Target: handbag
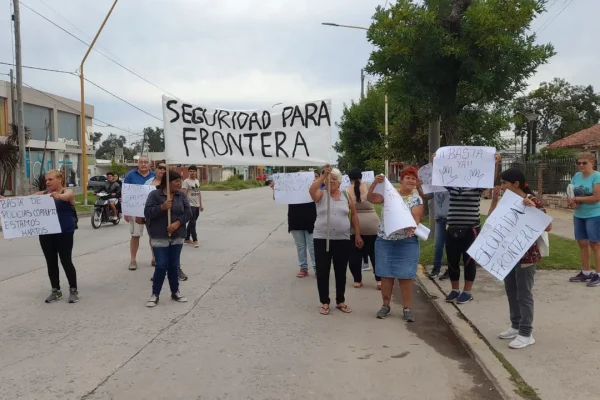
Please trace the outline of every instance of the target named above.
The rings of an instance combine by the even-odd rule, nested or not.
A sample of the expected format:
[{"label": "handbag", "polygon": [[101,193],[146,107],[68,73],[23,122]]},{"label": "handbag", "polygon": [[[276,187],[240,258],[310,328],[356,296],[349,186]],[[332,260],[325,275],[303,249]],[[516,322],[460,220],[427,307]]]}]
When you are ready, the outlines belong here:
[{"label": "handbag", "polygon": [[537,242],[539,252],[542,257],[548,257],[549,255],[549,246],[550,248],[549,237],[548,232],[543,232],[541,236],[537,239],[536,244]]}]

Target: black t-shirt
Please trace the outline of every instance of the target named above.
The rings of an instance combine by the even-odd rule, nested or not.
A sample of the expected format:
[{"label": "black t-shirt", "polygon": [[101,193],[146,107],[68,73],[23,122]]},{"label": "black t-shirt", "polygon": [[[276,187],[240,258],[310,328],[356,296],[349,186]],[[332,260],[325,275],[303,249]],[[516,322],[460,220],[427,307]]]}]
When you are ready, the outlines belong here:
[{"label": "black t-shirt", "polygon": [[316,205],[313,201],[309,203],[297,204],[290,204],[288,207],[288,232],[295,230],[305,230],[312,234],[317,216]]}]

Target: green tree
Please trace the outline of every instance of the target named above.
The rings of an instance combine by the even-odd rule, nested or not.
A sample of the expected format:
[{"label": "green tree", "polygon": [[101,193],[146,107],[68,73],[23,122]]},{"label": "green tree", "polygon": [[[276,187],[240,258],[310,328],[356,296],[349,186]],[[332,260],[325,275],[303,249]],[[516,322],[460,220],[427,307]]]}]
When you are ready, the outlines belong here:
[{"label": "green tree", "polygon": [[111,172],[113,172],[119,175],[119,177],[124,177],[127,172],[127,167],[125,164],[118,162],[113,158],[110,163]]},{"label": "green tree", "polygon": [[[0,195],[4,195],[9,179],[16,170],[20,162],[19,144],[19,126],[15,123],[11,123],[9,126],[9,133],[4,142],[0,142]],[[24,126],[26,144],[30,138],[30,129]]]},{"label": "green tree", "polygon": [[460,131],[459,114],[468,107],[501,103],[510,100],[525,88],[526,80],[534,74],[537,67],[545,63],[554,53],[552,45],[535,45],[535,34],[530,34],[528,29],[532,21],[544,11],[546,0],[423,0],[399,0],[388,9],[378,7],[368,34],[369,40],[377,47],[372,53],[367,68],[368,72],[384,77],[389,86],[400,90],[402,97],[421,112],[425,111],[428,117],[441,116],[446,144],[459,144],[468,141],[469,130]]},{"label": "green tree", "polygon": [[115,150],[118,148],[123,148],[123,155],[125,160],[133,160],[133,157],[138,153],[134,150],[126,146],[127,140],[123,135],[118,136],[112,133],[107,136],[107,137],[100,145],[96,153],[96,159],[112,159],[115,154]]},{"label": "green tree", "polygon": [[538,130],[538,141],[550,143],[597,124],[600,120],[600,94],[595,92],[592,85],[582,86],[572,85],[564,79],[555,78],[550,82],[542,82],[539,87],[528,94],[516,98],[511,104],[515,117],[514,132],[519,136],[527,136],[527,120],[523,114],[524,112],[535,111],[541,116],[537,122]]},{"label": "green tree", "polygon": [[134,144],[134,148],[138,153],[142,153],[142,143],[143,145],[143,150],[145,153],[150,152],[164,152],[165,147],[164,142],[164,132],[163,128],[156,127],[154,128],[150,127],[146,127],[143,131],[143,140],[138,141]]},{"label": "green tree", "polygon": [[94,149],[96,149],[96,144],[100,142],[103,135],[102,133],[98,132],[94,132],[92,138],[92,144]]}]

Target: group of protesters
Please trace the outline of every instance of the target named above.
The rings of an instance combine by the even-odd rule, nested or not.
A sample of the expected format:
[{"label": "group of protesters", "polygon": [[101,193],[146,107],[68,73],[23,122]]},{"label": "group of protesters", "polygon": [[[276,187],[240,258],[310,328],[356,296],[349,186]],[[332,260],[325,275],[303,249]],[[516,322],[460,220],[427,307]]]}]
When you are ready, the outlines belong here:
[{"label": "group of protesters", "polygon": [[[346,275],[348,265],[354,279],[354,288],[362,288],[366,261],[370,261],[378,290],[382,290],[382,304],[376,316],[381,319],[390,316],[392,291],[397,279],[401,288],[402,318],[409,323],[415,320],[412,309],[413,285],[420,256],[420,244],[412,227],[385,234],[385,214],[380,218],[374,206],[385,204],[385,197],[374,189],[386,179],[383,175],[377,175],[369,187],[362,180],[361,169],[349,170],[350,187],[341,190],[342,176],[339,170],[328,165],[316,173],[309,192],[313,202],[288,206],[288,228],[296,245],[300,270],[296,277],[303,278],[309,276],[308,252],[314,269],[321,306],[320,315],[330,314],[329,279],[332,264],[336,283],[335,308],[344,313],[353,312],[345,299]],[[150,240],[154,270],[151,296],[146,305],[153,308],[158,302],[164,280],[168,278],[172,299],[178,302],[188,301],[179,291],[179,281],[188,279],[181,269],[180,256],[184,243],[198,248],[196,222],[203,207],[196,166],[189,166],[186,180],[177,171],[168,171],[165,162],[158,162],[155,171],[151,171],[149,158],[142,156],[138,162],[138,168],[128,173],[123,184],[156,186],[145,203],[144,218],[125,216],[131,234],[129,270],[136,270],[140,239],[146,229]],[[417,168],[410,166],[401,171],[398,192],[409,209],[417,225],[421,223],[424,213],[424,200],[433,200],[435,223],[433,268],[428,277],[450,280],[451,288],[445,300],[461,305],[474,300],[472,291],[477,269],[476,261],[466,252],[480,233],[480,206],[483,189],[475,188],[447,187],[446,191],[425,195],[422,190]],[[569,197],[569,205],[575,209],[574,222],[575,235],[580,247],[583,269],[570,281],[586,283],[590,287],[600,287],[600,173],[594,170],[594,156],[588,152],[577,156],[578,173],[572,179],[573,192]],[[46,190],[34,194],[49,194],[54,200],[61,232],[38,236],[46,262],[52,291],[45,301],[51,303],[63,298],[59,278],[59,258],[65,272],[69,285],[68,303],[76,303],[79,299],[76,270],[72,260],[74,234],[78,226],[74,192],[66,186],[64,174],[58,170],[46,172]],[[510,348],[523,348],[535,343],[532,335],[533,311],[533,288],[536,265],[542,258],[538,246],[534,243],[504,280],[509,306],[511,327],[498,335],[503,339],[511,339]],[[499,185],[494,188],[490,213],[497,207],[502,191],[508,190],[522,197],[524,205],[546,211],[528,186],[522,171],[512,167],[498,175],[500,157],[496,154],[496,172]],[[459,284],[461,258],[464,271],[464,284],[461,291]],[[590,266],[590,247],[594,255],[596,272],[592,272]],[[447,271],[441,273],[444,251],[447,259]],[[110,185],[119,180],[114,173]]]},{"label": "group of protesters", "polygon": [[[385,197],[374,189],[386,179],[383,175],[377,175],[369,187],[362,180],[362,171],[358,168],[347,172],[351,184],[346,190],[341,189],[342,177],[340,170],[327,165],[320,171],[315,171],[315,179],[309,190],[313,202],[288,205],[288,230],[292,235],[296,246],[300,268],[297,278],[309,277],[308,253],[312,261],[321,305],[320,314],[327,316],[330,312],[329,282],[331,265],[334,270],[336,294],[335,305],[344,314],[352,311],[346,302],[346,277],[348,266],[354,279],[354,288],[363,288],[364,259],[370,260],[377,288],[381,290],[382,304],[375,317],[383,319],[390,315],[392,291],[397,279],[400,287],[403,320],[414,323],[415,317],[412,309],[413,295],[413,284],[420,258],[420,245],[414,228],[401,229],[387,235],[385,212],[379,217],[374,206],[385,204]],[[422,222],[425,201],[432,199],[435,223],[433,268],[428,276],[432,279],[449,279],[451,287],[445,301],[461,305],[474,300],[472,291],[477,269],[476,262],[467,252],[480,232],[480,204],[484,189],[474,188],[446,187],[444,191],[425,195],[423,191],[417,167],[411,166],[401,170],[398,191],[418,226]],[[538,245],[534,244],[505,279],[505,287],[508,299],[511,327],[498,335],[503,339],[512,339],[510,347],[520,349],[535,343],[532,334],[533,312],[533,295],[532,290],[536,266],[541,257]],[[502,191],[509,190],[523,198],[523,205],[545,211],[540,201],[536,198],[526,182],[523,172],[515,168],[507,169],[498,176],[500,156],[496,156],[496,180],[500,184],[494,188],[490,213],[497,207]],[[461,259],[464,271],[464,285],[460,289]],[[448,266],[445,272],[441,271],[445,252]],[[550,224],[545,231],[552,229]]]}]

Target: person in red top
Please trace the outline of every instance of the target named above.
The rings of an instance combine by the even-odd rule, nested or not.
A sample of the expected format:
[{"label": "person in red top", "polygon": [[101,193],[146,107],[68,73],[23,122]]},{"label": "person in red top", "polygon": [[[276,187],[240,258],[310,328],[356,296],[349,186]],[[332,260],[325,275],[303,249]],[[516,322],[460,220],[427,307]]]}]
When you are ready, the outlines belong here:
[{"label": "person in red top", "polygon": [[[521,349],[535,343],[532,333],[532,326],[534,314],[534,301],[532,292],[537,263],[542,259],[537,243],[534,243],[504,280],[509,306],[511,327],[497,336],[502,339],[513,339],[508,346],[514,349]],[[542,203],[534,195],[527,185],[523,172],[515,167],[500,173],[501,186],[494,188],[491,207],[488,215],[490,215],[497,206],[501,190],[509,190],[523,198],[524,205],[537,208],[545,213]],[[551,224],[546,229],[547,233],[551,230]]]}]

